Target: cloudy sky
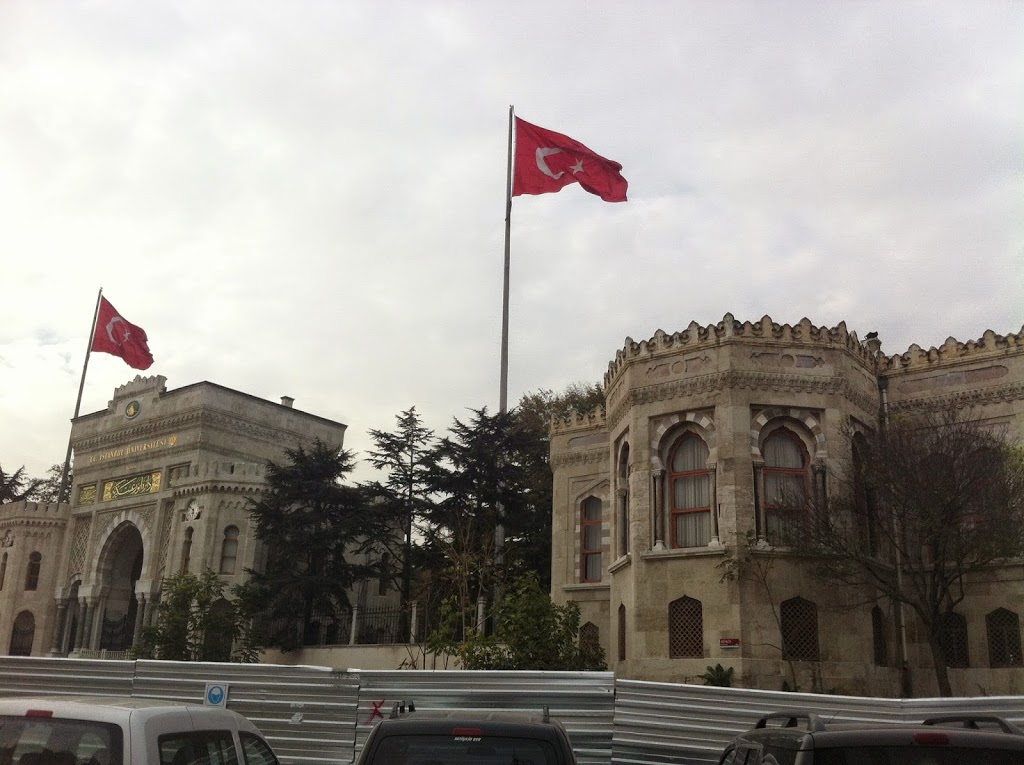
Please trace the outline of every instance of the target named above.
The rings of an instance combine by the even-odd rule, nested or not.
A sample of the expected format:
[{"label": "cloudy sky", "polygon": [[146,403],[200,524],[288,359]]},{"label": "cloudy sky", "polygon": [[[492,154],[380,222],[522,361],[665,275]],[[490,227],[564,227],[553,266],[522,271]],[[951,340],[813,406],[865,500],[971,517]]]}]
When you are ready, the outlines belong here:
[{"label": "cloudy sky", "polygon": [[[290,394],[298,408],[349,424],[347,447],[364,452],[369,428],[392,429],[395,414],[414,405],[438,433],[470,407],[497,407],[508,107],[525,120],[571,136],[624,165],[630,201],[611,205],[573,185],[556,194],[516,198],[513,208],[509,401],[528,391],[599,380],[624,340],[735,317],[847,326],[860,335],[877,330],[887,353],[1022,329],[1024,312],[1024,2],[591,2],[156,0],[0,1],[0,465],[38,475],[63,458],[98,289],[149,336],[155,365],[172,389],[205,379],[275,401]],[[113,355],[92,354],[81,412],[98,411],[135,372]]]}]

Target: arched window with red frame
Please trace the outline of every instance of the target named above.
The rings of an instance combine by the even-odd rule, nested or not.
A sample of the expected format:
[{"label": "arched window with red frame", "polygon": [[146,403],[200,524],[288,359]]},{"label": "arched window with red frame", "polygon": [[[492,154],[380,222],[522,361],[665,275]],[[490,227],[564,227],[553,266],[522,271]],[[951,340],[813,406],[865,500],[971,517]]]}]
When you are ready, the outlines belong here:
[{"label": "arched window with red frame", "polygon": [[807,501],[810,484],[808,472],[808,455],[801,439],[787,428],[778,428],[763,441],[762,450],[764,461],[763,474],[764,480],[766,532],[769,541],[782,543],[805,532]]},{"label": "arched window with red frame", "polygon": [[674,445],[669,462],[669,494],[671,505],[671,547],[678,548],[706,546],[710,542],[711,534],[710,498],[711,494],[710,475],[707,465],[709,451],[705,442],[694,433],[687,433]]},{"label": "arched window with red frame", "polygon": [[595,497],[589,497],[581,504],[580,519],[581,532],[580,537],[580,582],[599,582],[602,578],[602,501]]}]

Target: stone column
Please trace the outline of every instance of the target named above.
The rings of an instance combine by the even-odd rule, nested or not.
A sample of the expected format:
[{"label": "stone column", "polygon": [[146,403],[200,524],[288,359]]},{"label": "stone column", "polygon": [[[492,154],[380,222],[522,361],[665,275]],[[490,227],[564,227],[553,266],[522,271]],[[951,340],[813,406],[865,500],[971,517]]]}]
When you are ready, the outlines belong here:
[{"label": "stone column", "polygon": [[479,634],[483,634],[485,630],[485,618],[486,600],[484,596],[480,595],[477,600],[477,612],[476,629]]},{"label": "stone column", "polygon": [[358,626],[360,610],[358,605],[352,608],[351,619],[349,643],[351,645],[355,645],[358,632]]},{"label": "stone column", "polygon": [[80,604],[80,617],[74,643],[74,651],[77,652],[83,649],[86,639],[88,622],[91,623],[92,613],[92,607],[87,598],[81,598],[79,602]]},{"label": "stone column", "polygon": [[719,522],[719,508],[717,500],[717,466],[712,464],[709,468],[710,498],[710,512],[712,524],[709,546],[714,547],[720,547],[721,545]]},{"label": "stone column", "polygon": [[619,542],[619,557],[626,556],[629,552],[629,526],[628,503],[628,490],[625,488],[618,488],[617,495],[619,508],[618,517],[620,527],[618,536]]},{"label": "stone column", "polygon": [[136,593],[137,605],[133,630],[132,647],[137,646],[140,638],[144,620],[144,615],[147,599],[145,595],[140,593]]},{"label": "stone column", "polygon": [[418,624],[418,601],[411,601],[410,628],[409,640],[410,644],[416,643],[416,635]]},{"label": "stone column", "polygon": [[759,545],[766,543],[766,515],[764,489],[763,462],[754,462],[755,480],[755,511],[757,522],[757,541]]},{"label": "stone column", "polygon": [[68,600],[65,598],[56,598],[57,610],[56,620],[51,647],[49,654],[51,656],[59,656],[61,652],[68,608]]},{"label": "stone column", "polygon": [[98,650],[101,639],[101,635],[103,616],[103,601],[97,598],[88,598],[89,610],[87,616],[87,621],[83,646],[82,650]]},{"label": "stone column", "polygon": [[664,541],[665,537],[664,530],[664,508],[665,504],[664,493],[664,480],[665,472],[664,467],[653,471],[655,485],[654,500],[654,536],[655,540],[653,549],[658,550],[664,550],[666,547]]},{"label": "stone column", "polygon": [[140,607],[143,612],[142,624],[146,627],[151,626],[156,605],[153,598],[148,596],[144,596],[144,608]]}]

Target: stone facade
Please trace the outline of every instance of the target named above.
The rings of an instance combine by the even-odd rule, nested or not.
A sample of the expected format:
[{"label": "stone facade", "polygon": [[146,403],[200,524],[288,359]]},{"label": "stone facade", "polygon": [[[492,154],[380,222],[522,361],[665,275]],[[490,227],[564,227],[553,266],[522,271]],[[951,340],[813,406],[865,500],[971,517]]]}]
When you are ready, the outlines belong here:
[{"label": "stone facade", "polygon": [[75,468],[70,505],[49,505],[21,502],[0,507],[0,652],[31,655],[92,656],[103,650],[118,651],[129,647],[142,626],[150,622],[163,577],[185,570],[197,573],[210,566],[230,585],[241,582],[246,568],[259,567],[261,551],[252,533],[245,503],[265,489],[265,463],[285,459],[285,449],[319,440],[342,447],[346,425],[294,409],[290,397],[275,403],[204,381],[168,392],[163,376],[140,377],[116,389],[107,409],[78,417],[71,426]]},{"label": "stone facade", "polygon": [[[660,331],[642,343],[629,338],[610,364],[604,381],[607,409],[552,424],[551,449],[554,483],[552,591],[557,602],[579,602],[584,622],[594,625],[610,666],[620,677],[669,682],[697,682],[708,665],[734,666],[738,684],[777,690],[790,670],[782,658],[776,613],[785,608],[789,619],[816,618],[816,645],[807,648],[819,658],[795,663],[799,688],[887,696],[900,695],[902,652],[896,607],[884,601],[863,605],[860,595],[823,586],[797,561],[764,545],[763,559],[773,565],[772,609],[763,587],[722,576],[749,538],[763,539],[777,516],[761,498],[788,475],[776,457],[789,454],[808,490],[824,498],[831,478],[850,458],[850,431],[877,427],[882,412],[933,410],[955,400],[971,408],[972,416],[1001,427],[1013,437],[1024,435],[1024,332],[1003,337],[988,330],[980,340],[963,343],[950,338],[941,347],[886,357],[873,334],[862,341],[843,324],[828,329],[805,320],[792,326],[771,321],[739,322],[728,313],[720,323],[669,334]],[[976,579],[962,608],[969,627],[970,668],[950,670],[955,693],[1019,693],[1024,691],[1024,667],[990,669],[985,617],[996,609],[1024,614],[1024,567],[1008,564],[985,582]],[[911,619],[907,619],[907,660],[916,696],[936,692],[925,638]],[[689,476],[701,477],[700,487],[688,488]]]}]

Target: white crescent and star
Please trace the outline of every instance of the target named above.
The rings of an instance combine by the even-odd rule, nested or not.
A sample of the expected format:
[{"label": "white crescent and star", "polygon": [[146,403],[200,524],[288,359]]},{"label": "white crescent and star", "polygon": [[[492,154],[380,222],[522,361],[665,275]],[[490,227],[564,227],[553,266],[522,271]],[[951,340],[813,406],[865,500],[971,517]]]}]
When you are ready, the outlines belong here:
[{"label": "white crescent and star", "polygon": [[106,326],[106,331],[111,342],[119,346],[129,339],[130,335],[130,331],[126,326],[123,330],[123,338],[119,340],[114,336],[114,329],[117,322],[126,323],[121,317],[115,315],[108,323]]},{"label": "white crescent and star", "polygon": [[[560,170],[556,175],[548,166],[545,160],[546,157],[563,152],[557,148],[547,148],[541,147],[536,149],[536,163],[539,170],[545,175],[557,181],[565,172]],[[573,175],[584,172],[583,165],[583,159],[579,158],[570,168]]]}]

